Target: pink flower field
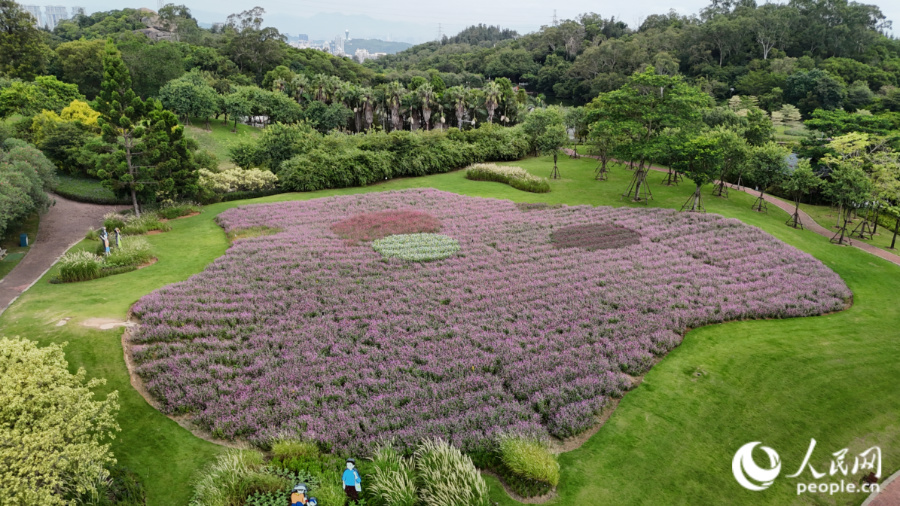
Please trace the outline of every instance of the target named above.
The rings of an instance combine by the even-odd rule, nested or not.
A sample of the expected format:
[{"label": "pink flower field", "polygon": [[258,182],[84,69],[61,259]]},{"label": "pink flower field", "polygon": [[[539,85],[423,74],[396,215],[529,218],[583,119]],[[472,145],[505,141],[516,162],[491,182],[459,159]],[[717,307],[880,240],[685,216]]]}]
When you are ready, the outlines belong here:
[{"label": "pink flower field", "polygon": [[[241,207],[222,213],[218,219],[226,231],[262,225],[282,230],[275,235],[238,240],[225,255],[189,280],[157,290],[133,306],[142,323],[132,340],[139,375],[167,414],[183,414],[218,436],[262,443],[275,436],[300,436],[362,454],[380,440],[392,439],[399,447],[410,447],[426,436],[440,436],[467,450],[479,449],[498,432],[533,433],[569,437],[591,426],[599,409],[631,387],[631,376],[644,374],[655,360],[679,344],[685,329],[728,320],[809,316],[842,309],[851,294],[839,277],[813,257],[737,220],[665,210],[581,206],[522,210],[509,201],[473,198],[428,189],[387,192]],[[459,251],[446,259],[418,262],[383,257],[367,242],[349,242],[332,228],[355,217],[388,211],[411,211],[440,223],[439,233],[459,242]],[[573,239],[564,245],[553,241],[555,231]],[[604,230],[617,236],[603,243]]]}]

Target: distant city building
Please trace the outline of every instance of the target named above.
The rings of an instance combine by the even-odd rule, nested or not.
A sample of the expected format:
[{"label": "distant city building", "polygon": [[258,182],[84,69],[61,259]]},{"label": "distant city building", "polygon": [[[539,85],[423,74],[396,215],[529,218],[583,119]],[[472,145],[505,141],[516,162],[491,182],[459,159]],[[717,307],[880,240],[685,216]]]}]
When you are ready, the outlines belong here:
[{"label": "distant city building", "polygon": [[299,34],[298,36],[298,40],[301,41],[309,41],[309,38],[307,34]]},{"label": "distant city building", "polygon": [[289,45],[295,48],[302,49],[310,48],[311,46],[310,42],[307,40],[300,40],[296,41],[293,41],[289,43]]},{"label": "distant city building", "polygon": [[74,18],[78,16],[82,16],[86,15],[84,7],[77,7],[77,6],[72,8],[72,12],[71,14],[72,18]]},{"label": "distant city building", "polygon": [[349,29],[346,29],[345,32],[345,41],[350,41],[349,34]]},{"label": "distant city building", "polygon": [[63,6],[45,6],[44,18],[43,20],[44,24],[49,30],[53,30],[57,25],[61,21],[69,18],[67,8]]},{"label": "distant city building", "polygon": [[386,55],[388,53],[380,52],[370,53],[368,50],[360,48],[355,51],[354,57],[359,63],[363,63],[365,61],[369,59],[376,59]]},{"label": "distant city building", "polygon": [[335,37],[335,38],[332,44],[332,54],[339,56],[345,56],[344,45],[345,40],[339,35]]},{"label": "distant city building", "polygon": [[41,10],[40,6],[32,5],[22,5],[22,7],[25,11],[29,13],[34,17],[36,26],[43,27],[44,25],[42,17]]}]

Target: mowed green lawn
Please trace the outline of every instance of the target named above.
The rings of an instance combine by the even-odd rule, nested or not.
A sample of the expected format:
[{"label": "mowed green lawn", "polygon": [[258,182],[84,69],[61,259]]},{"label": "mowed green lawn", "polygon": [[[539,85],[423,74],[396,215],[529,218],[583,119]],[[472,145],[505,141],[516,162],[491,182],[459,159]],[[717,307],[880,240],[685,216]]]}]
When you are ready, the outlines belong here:
[{"label": "mowed green lawn", "polygon": [[[730,200],[706,198],[707,210],[740,219],[810,253],[840,274],[854,292],[854,306],[838,314],[802,319],[736,322],[689,331],[682,345],[649,372],[641,385],[626,395],[605,426],[580,449],[561,455],[562,477],[554,504],[859,504],[864,495],[796,494],[798,480],[784,477],[796,471],[813,437],[819,442],[811,462],[818,471],[827,470],[832,453],[849,446],[851,466],[855,454],[877,444],[882,449],[884,474],[888,475],[900,467],[900,397],[897,386],[900,376],[900,313],[895,295],[900,292],[900,268],[856,249],[831,245],[826,238],[784,226],[787,214],[770,206],[769,215],[751,212],[752,196],[733,191]],[[224,234],[213,220],[216,214],[239,203],[232,202],[206,207],[202,215],[173,221],[173,231],[148,237],[160,262],[139,271],[80,284],[52,285],[43,280],[26,293],[0,319],[0,334],[25,336],[43,343],[69,341],[67,352],[71,368],[85,367],[90,376],[109,378],[106,389],[120,390],[122,431],[112,445],[119,460],[139,474],[148,488],[150,505],[184,504],[189,498],[191,473],[222,450],[197,438],[151,408],[129,385],[121,347],[121,330],[100,331],[84,328],[79,322],[90,317],[124,318],[133,302],[158,287],[187,278],[224,253],[228,245]],[[614,165],[609,182],[593,181],[594,160],[560,158],[563,180],[551,181],[552,193],[528,194],[499,183],[466,181],[461,172],[391,181],[373,187],[268,197],[252,202],[267,202],[427,186],[461,194],[535,202],[602,205],[634,205],[619,199],[632,173]],[[767,491],[753,492],[741,488],[732,477],[731,462],[736,449],[753,440],[778,450],[783,463],[781,475]],[[650,177],[654,198],[650,206],[679,208],[693,189],[689,181],[675,188],[658,185],[664,175],[652,173]],[[514,163],[541,177],[549,174],[552,163],[546,157]],[[491,478],[492,498],[502,504],[514,504]],[[74,317],[66,326],[56,327],[56,322],[65,317]]]}]

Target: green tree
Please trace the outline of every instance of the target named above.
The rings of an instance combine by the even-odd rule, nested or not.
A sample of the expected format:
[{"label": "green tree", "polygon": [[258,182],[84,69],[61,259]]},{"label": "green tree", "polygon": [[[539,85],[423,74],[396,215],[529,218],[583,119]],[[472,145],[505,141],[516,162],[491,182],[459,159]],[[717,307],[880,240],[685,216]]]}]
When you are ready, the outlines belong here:
[{"label": "green tree", "polygon": [[52,187],[55,177],[55,169],[52,163],[37,149],[20,140],[8,139],[0,145],[0,238],[10,225],[23,219],[35,211],[42,212],[51,204],[45,191]]},{"label": "green tree", "polygon": [[62,347],[57,345],[40,348],[30,341],[18,338],[9,339],[0,337],[0,441],[8,442],[0,446],[0,495],[12,504],[71,504],[78,495],[96,493],[96,484],[110,475],[105,467],[116,462],[109,448],[109,442],[120,429],[115,419],[119,408],[117,391],[113,391],[103,400],[95,399],[94,389],[106,381],[95,379],[85,381],[85,371],[82,367],[74,374],[70,373]]},{"label": "green tree", "polygon": [[814,69],[807,72],[798,72],[787,77],[785,84],[784,94],[786,101],[796,105],[804,115],[808,115],[815,109],[835,110],[841,107],[846,96],[846,92],[842,83],[833,77],[828,72],[818,69]]},{"label": "green tree", "polygon": [[103,139],[111,148],[111,154],[100,159],[97,175],[105,186],[115,191],[130,194],[135,215],[140,215],[139,195],[141,200],[155,198],[172,199],[195,196],[197,192],[197,167],[193,160],[191,144],[185,138],[174,114],[163,109],[161,104],[154,99],[142,100],[131,88],[131,77],[115,45],[110,40],[105,48],[104,61],[104,77],[97,103]]},{"label": "green tree", "polygon": [[23,79],[31,79],[43,73],[48,61],[50,51],[40,31],[34,26],[36,21],[28,12],[24,11],[18,3],[12,0],[0,0],[0,73]]},{"label": "green tree", "polygon": [[103,64],[102,57],[105,45],[104,39],[96,40],[77,40],[63,43],[56,47],[56,53],[61,73],[61,77],[64,81],[76,84],[80,92],[89,99],[93,99],[100,93],[100,86],[103,76]]},{"label": "green tree", "polygon": [[672,152],[669,157],[672,168],[684,175],[695,183],[695,190],[682,207],[681,211],[700,212],[705,212],[701,198],[701,190],[702,186],[712,181],[722,170],[724,163],[724,150],[719,136],[707,131],[688,138],[685,142],[678,142],[671,146]]},{"label": "green tree", "polygon": [[551,178],[556,179],[560,177],[557,163],[559,151],[569,140],[565,124],[565,118],[563,113],[557,106],[551,106],[546,108],[533,110],[524,120],[522,127],[530,142],[532,149],[539,154],[548,155],[552,154],[554,163]]},{"label": "green tree", "polygon": [[794,228],[803,228],[799,215],[799,207],[800,201],[804,195],[806,195],[821,185],[822,181],[813,171],[809,159],[801,159],[796,168],[782,184],[783,189],[793,195],[795,202],[795,208],[791,217],[786,223]]},{"label": "green tree", "polygon": [[750,151],[747,161],[748,176],[757,186],[760,192],[758,199],[754,203],[751,209],[762,212],[767,212],[767,207],[765,199],[765,192],[768,187],[779,183],[786,177],[788,169],[787,157],[789,153],[788,149],[771,142],[760,146],[753,147]]},{"label": "green tree", "polygon": [[618,90],[601,94],[594,100],[598,115],[597,119],[616,123],[629,140],[622,146],[630,160],[639,160],[639,165],[629,187],[623,195],[635,201],[647,200],[649,193],[645,186],[647,171],[646,163],[652,160],[662,152],[659,136],[663,129],[700,124],[702,116],[702,111],[710,105],[710,97],[697,88],[687,85],[680,76],[658,75],[653,67],[649,67],[644,71],[633,74],[626,85]]},{"label": "green tree", "polygon": [[214,89],[204,82],[191,79],[187,73],[188,79],[182,78],[170,81],[159,90],[159,99],[164,107],[174,112],[186,120],[189,125],[191,116],[204,118],[206,128],[209,129],[209,117],[215,113],[217,97]]},{"label": "green tree", "polygon": [[228,16],[226,24],[226,44],[224,49],[238,66],[241,71],[249,71],[253,73],[257,83],[262,83],[266,70],[273,67],[282,60],[284,53],[283,43],[286,38],[276,28],[262,26],[264,9],[258,6],[251,9]]}]

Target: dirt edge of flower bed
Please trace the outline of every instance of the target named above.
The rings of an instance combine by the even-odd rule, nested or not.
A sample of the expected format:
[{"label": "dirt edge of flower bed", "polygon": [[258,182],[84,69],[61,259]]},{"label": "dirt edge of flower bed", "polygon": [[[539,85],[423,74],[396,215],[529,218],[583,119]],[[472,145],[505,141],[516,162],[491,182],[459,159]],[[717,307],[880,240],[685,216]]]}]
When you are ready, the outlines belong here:
[{"label": "dirt edge of flower bed", "polygon": [[121,340],[123,354],[131,385],[151,407],[193,434],[194,436],[216,445],[238,449],[249,449],[253,446],[246,442],[224,440],[213,436],[211,432],[203,430],[190,421],[186,415],[178,416],[165,414],[161,411],[159,403],[150,394],[141,378],[136,372],[132,352],[133,345],[129,340],[140,324],[139,320],[129,311],[126,321],[135,325],[125,328]]}]

